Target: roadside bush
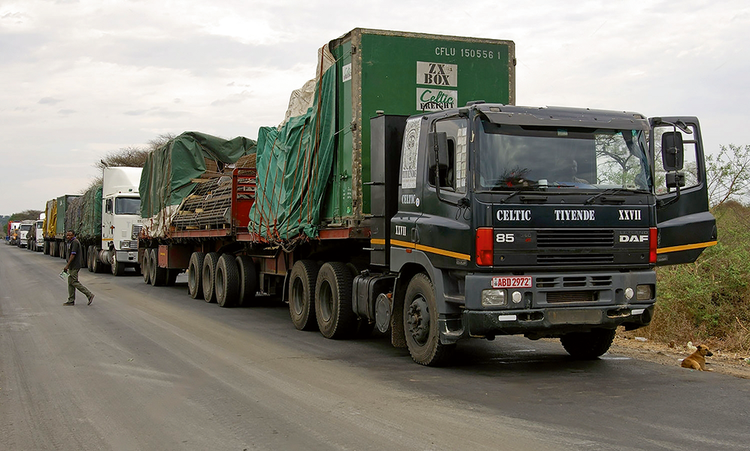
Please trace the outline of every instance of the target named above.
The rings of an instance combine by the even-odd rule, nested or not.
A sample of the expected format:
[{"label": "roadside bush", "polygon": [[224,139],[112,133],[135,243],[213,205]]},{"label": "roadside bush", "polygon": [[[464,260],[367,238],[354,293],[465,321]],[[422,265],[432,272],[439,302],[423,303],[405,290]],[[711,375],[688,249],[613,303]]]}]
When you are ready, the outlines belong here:
[{"label": "roadside bush", "polygon": [[717,219],[719,234],[718,245],[706,249],[698,260],[692,264],[657,268],[657,300],[655,318],[650,326],[634,333],[657,341],[684,343],[688,341],[708,343],[714,348],[726,351],[748,353],[750,348],[750,280],[750,209],[735,201],[729,201],[717,207],[713,213]]}]

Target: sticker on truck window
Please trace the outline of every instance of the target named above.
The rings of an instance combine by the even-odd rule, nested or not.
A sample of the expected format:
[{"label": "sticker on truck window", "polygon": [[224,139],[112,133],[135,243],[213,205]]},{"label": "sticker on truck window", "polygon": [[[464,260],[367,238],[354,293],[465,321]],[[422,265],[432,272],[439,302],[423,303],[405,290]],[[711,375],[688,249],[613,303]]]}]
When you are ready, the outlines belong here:
[{"label": "sticker on truck window", "polygon": [[404,132],[402,170],[401,177],[402,189],[416,189],[417,171],[418,149],[420,134],[421,117],[416,117],[407,121],[406,127]]},{"label": "sticker on truck window", "polygon": [[512,276],[510,277],[492,277],[492,288],[532,288],[532,276]]}]

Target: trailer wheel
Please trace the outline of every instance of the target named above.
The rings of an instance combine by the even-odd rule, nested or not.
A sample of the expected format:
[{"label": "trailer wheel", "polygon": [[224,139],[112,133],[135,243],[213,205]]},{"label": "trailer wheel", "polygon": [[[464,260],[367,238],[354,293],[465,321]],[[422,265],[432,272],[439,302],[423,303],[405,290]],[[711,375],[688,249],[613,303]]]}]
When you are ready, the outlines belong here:
[{"label": "trailer wheel", "polygon": [[150,281],[153,286],[164,286],[167,284],[168,274],[168,269],[159,267],[158,260],[158,249],[153,247],[150,251],[149,266],[150,264]]},{"label": "trailer wheel", "polygon": [[49,255],[49,242],[45,240],[43,244],[43,254],[45,255]]},{"label": "trailer wheel", "polygon": [[150,274],[151,276],[150,265],[150,251],[147,247],[143,253],[141,265],[142,275],[143,279],[145,283],[149,284],[151,283]]},{"label": "trailer wheel", "polygon": [[194,252],[191,256],[188,269],[188,294],[194,299],[203,299],[202,278],[202,269],[205,257],[205,254],[201,252]]},{"label": "trailer wheel", "polygon": [[204,300],[209,303],[215,303],[216,301],[215,285],[216,277],[216,270],[219,254],[215,252],[210,252],[205,255],[202,270],[202,280]]},{"label": "trailer wheel", "polygon": [[314,330],[317,326],[315,311],[315,286],[319,271],[319,267],[316,262],[309,260],[299,260],[294,265],[291,271],[290,276],[289,305],[291,318],[293,323],[298,330]]},{"label": "trailer wheel", "polygon": [[352,309],[352,273],[345,263],[337,262],[324,263],[320,270],[317,279],[315,294],[315,310],[317,321],[321,334],[327,338],[343,338],[350,337],[357,328],[357,318]]},{"label": "trailer wheel", "polygon": [[219,258],[216,268],[215,281],[215,291],[217,304],[222,307],[233,307],[237,305],[238,301],[240,282],[239,280],[240,276],[234,256],[229,254],[222,254]]},{"label": "trailer wheel", "polygon": [[594,329],[588,332],[578,333],[570,333],[561,337],[561,343],[564,348],[573,358],[583,360],[594,360],[608,351],[614,339],[616,331],[615,329]]},{"label": "trailer wheel", "polygon": [[63,241],[59,243],[58,248],[58,256],[63,259],[67,258],[66,257],[65,245],[65,241]]},{"label": "trailer wheel", "polygon": [[406,343],[413,360],[417,363],[428,366],[436,366],[446,361],[455,345],[444,345],[439,341],[438,312],[434,288],[432,283],[426,274],[420,273],[412,278],[407,287],[404,305],[404,327]]},{"label": "trailer wheel", "polygon": [[89,272],[93,272],[91,258],[93,253],[92,252],[92,247],[94,247],[90,245],[87,247],[86,258],[86,266]]},{"label": "trailer wheel", "polygon": [[236,257],[236,265],[238,269],[239,277],[239,300],[238,305],[243,306],[251,304],[254,300],[257,289],[257,274],[254,263],[251,257],[242,255]]}]

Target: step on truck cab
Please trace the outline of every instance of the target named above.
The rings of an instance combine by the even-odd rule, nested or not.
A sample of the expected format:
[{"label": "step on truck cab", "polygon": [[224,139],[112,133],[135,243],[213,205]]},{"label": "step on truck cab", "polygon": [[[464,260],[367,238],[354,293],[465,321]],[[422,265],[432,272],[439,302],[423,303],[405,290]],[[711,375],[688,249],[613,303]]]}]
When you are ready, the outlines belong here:
[{"label": "step on truck cab", "polygon": [[384,116],[373,119],[373,156],[382,155],[386,175],[396,167],[393,155],[400,155],[395,182],[382,180],[383,187],[398,182],[398,195],[383,196],[384,215],[374,219],[373,230],[384,230],[380,237],[373,233],[373,257],[388,265],[389,272],[361,274],[354,279],[355,299],[362,298],[357,314],[372,318],[381,330],[391,329],[395,344],[403,337],[415,362],[427,365],[438,364],[459,340],[471,337],[494,338],[498,335],[522,334],[529,338],[556,337],[573,357],[596,358],[609,348],[618,325],[632,330],[650,324],[656,299],[656,265],[693,262],[703,249],[717,242],[716,224],[709,211],[699,121],[692,117],[647,118],[637,113],[564,108],[530,108],[477,102],[460,108],[406,118]]}]

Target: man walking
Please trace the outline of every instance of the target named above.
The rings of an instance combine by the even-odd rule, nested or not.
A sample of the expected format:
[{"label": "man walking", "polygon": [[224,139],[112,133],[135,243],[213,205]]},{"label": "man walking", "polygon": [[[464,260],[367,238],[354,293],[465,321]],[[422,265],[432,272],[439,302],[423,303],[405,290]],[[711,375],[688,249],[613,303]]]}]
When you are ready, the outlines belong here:
[{"label": "man walking", "polygon": [[68,273],[68,301],[62,305],[75,305],[75,290],[77,289],[87,296],[88,302],[90,306],[94,298],[94,294],[78,281],[78,274],[81,267],[82,255],[80,243],[75,236],[75,232],[70,230],[66,232],[67,243],[66,247],[67,263],[62,271]]}]

